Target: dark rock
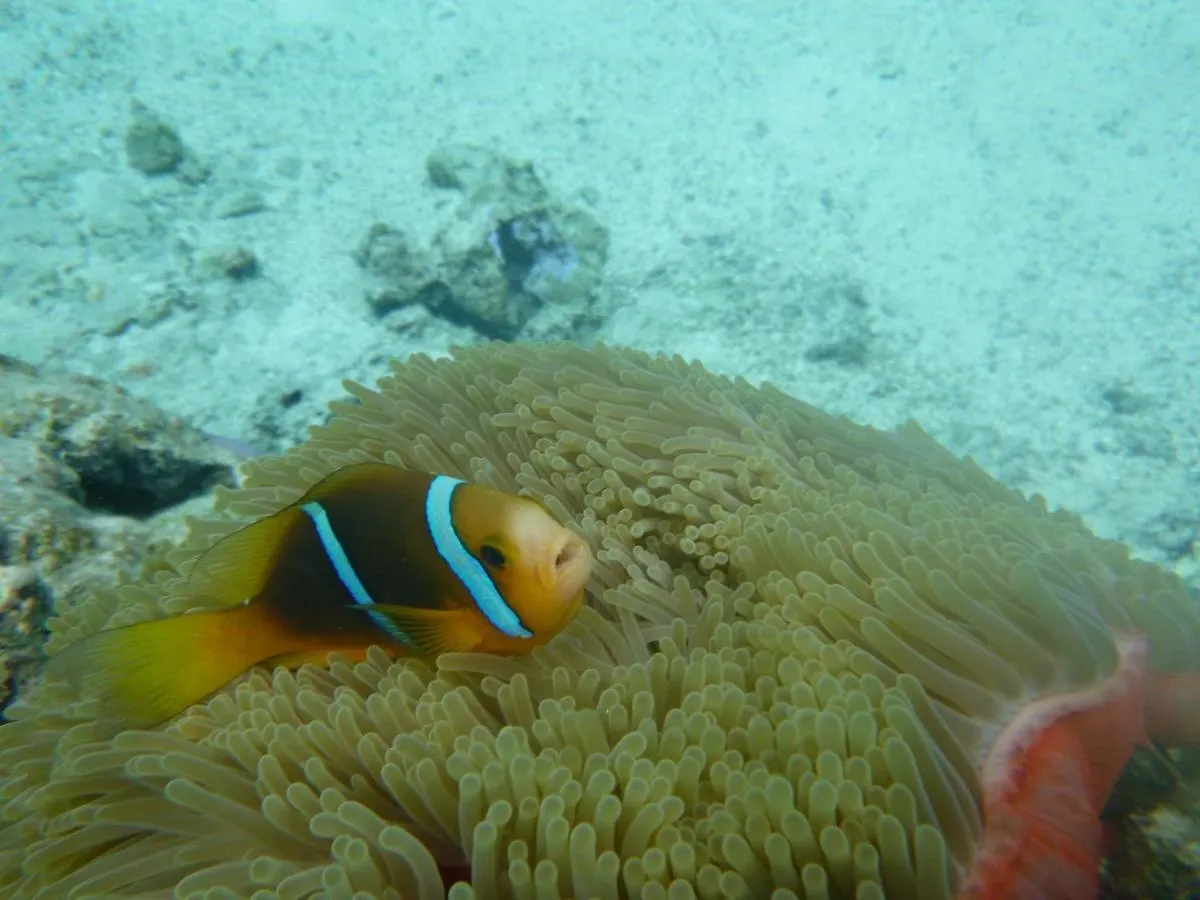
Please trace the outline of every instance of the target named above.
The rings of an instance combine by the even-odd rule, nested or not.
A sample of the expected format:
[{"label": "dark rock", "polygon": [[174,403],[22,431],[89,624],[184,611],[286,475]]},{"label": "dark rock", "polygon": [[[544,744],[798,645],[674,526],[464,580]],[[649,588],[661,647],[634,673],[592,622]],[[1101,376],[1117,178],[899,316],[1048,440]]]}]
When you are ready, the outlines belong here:
[{"label": "dark rock", "polygon": [[[0,367],[0,435],[26,442],[67,470],[53,487],[87,507],[136,516],[146,516],[208,491],[217,483],[234,483],[225,458],[198,432],[177,419],[107,383],[81,376],[38,373],[21,364]],[[78,486],[67,491],[68,481]]]},{"label": "dark rock", "polygon": [[1172,751],[1168,754],[1160,750],[1140,747],[1123,772],[1106,806],[1104,817],[1110,849],[1101,871],[1100,900],[1172,900],[1200,897],[1200,755],[1193,751]]}]

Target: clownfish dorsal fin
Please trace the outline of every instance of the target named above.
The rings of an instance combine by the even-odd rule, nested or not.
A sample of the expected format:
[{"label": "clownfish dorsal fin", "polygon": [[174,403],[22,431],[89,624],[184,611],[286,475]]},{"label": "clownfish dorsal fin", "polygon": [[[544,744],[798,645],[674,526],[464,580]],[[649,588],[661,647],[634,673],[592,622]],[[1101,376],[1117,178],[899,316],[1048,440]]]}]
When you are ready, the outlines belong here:
[{"label": "clownfish dorsal fin", "polygon": [[483,624],[477,616],[465,610],[436,610],[412,608],[394,605],[375,605],[363,609],[381,628],[400,642],[410,647],[419,655],[435,656],[447,652],[469,652],[479,646],[484,639]]},{"label": "clownfish dorsal fin", "polygon": [[287,534],[302,513],[294,504],[277,513],[252,523],[224,537],[202,554],[188,576],[187,591],[190,596],[215,600],[224,606],[233,606],[256,597],[263,589]]},{"label": "clownfish dorsal fin", "polygon": [[378,462],[364,462],[351,464],[332,472],[313,485],[296,504],[299,505],[310,502],[319,502],[346,489],[365,485],[375,489],[385,485],[391,486],[401,483],[420,484],[422,490],[433,477],[410,471],[394,465]]}]

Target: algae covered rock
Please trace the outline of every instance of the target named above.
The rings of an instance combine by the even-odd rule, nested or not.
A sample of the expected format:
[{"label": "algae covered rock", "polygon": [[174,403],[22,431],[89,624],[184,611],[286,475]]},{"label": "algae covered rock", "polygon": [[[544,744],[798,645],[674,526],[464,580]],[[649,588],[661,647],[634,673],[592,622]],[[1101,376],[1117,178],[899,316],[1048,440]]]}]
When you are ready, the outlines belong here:
[{"label": "algae covered rock", "polygon": [[436,188],[461,192],[461,197],[434,235],[428,252],[404,231],[382,222],[371,227],[353,256],[373,281],[366,298],[380,316],[411,304],[421,304],[436,316],[470,327],[485,337],[507,340],[518,338],[573,338],[600,319],[599,290],[608,252],[609,232],[589,211],[551,195],[530,163],[512,160],[483,147],[456,143],[435,150],[425,162],[429,181]]},{"label": "algae covered rock", "polygon": [[455,219],[440,231],[433,244],[449,291],[445,301],[447,309],[475,325],[487,336],[514,338],[544,310],[552,317],[583,323],[592,309],[608,253],[609,233],[588,211],[552,196],[536,173],[531,163],[514,161],[474,146],[456,145],[437,150],[426,162],[432,183],[453,185],[464,194]]},{"label": "algae covered rock", "polygon": [[377,314],[383,315],[395,309],[424,300],[429,303],[427,295],[442,289],[429,254],[407,233],[384,223],[375,223],[368,231],[352,255],[355,261],[373,280],[366,298]]},{"label": "algae covered rock", "polygon": [[473,144],[455,143],[441,146],[430,153],[426,160],[426,173],[431,183],[438,188],[459,190],[470,203],[477,206],[500,202],[521,206],[542,204],[548,199],[548,193],[531,162],[510,159],[490,149]]}]

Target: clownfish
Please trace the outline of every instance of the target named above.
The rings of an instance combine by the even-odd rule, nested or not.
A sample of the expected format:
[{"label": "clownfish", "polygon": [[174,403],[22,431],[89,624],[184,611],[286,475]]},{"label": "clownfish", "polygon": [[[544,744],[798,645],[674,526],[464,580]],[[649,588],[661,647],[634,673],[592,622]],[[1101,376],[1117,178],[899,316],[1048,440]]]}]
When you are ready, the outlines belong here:
[{"label": "clownfish", "polygon": [[517,655],[546,643],[570,622],[581,607],[591,568],[591,553],[582,539],[555,520],[539,502],[445,476],[418,473],[378,462],[345,466],[314,485],[298,501],[219,540],[198,559],[185,584],[188,596],[221,603],[221,609],[183,614],[101,632],[67,648],[48,663],[48,674],[76,684],[85,696],[99,698],[102,714],[132,725],[164,722],[215,692],[255,664],[294,667],[307,662],[322,663],[335,651],[360,660],[373,644],[396,656],[433,657],[452,650]]}]

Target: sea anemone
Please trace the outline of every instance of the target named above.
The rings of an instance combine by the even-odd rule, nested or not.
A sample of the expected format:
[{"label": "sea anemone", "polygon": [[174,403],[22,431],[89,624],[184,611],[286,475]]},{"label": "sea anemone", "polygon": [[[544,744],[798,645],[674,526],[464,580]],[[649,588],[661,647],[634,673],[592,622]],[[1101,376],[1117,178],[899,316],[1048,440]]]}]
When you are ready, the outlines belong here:
[{"label": "sea anemone", "polygon": [[55,619],[49,652],[104,627],[186,609],[182,581],[197,554],[241,520],[275,511],[338,466],[375,459],[536,495],[590,542],[598,558],[585,609],[561,637],[523,659],[447,653],[434,664],[390,660],[380,651],[296,671],[260,669],[158,730],[107,734],[95,719],[95,703],[53,683],[18,701],[0,732],[0,892],[15,898],[105,896],[395,898],[624,898],[832,898],[928,900],[1094,890],[1099,806],[1142,729],[1147,670],[1191,687],[1200,648],[1200,618],[1178,579],[1089,533],[1078,519],[1015,493],[947,452],[912,423],[887,432],[861,427],[768,388],[715,376],[696,364],[605,347],[488,345],[401,363],[373,390],[358,385],[299,449],[247,463],[243,487],[219,493],[217,518],[193,523],[190,538],[139,582],[97,597]]}]

